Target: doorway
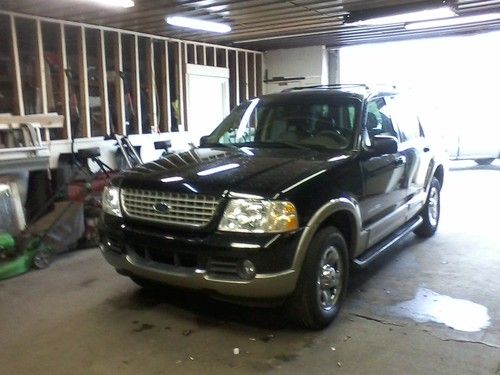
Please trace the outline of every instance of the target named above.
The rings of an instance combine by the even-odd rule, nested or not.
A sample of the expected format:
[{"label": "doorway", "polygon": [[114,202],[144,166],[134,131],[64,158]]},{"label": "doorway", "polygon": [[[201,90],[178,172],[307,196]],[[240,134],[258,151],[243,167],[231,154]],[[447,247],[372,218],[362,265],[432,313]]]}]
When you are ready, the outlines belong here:
[{"label": "doorway", "polygon": [[198,145],[201,136],[210,134],[229,113],[229,69],[225,68],[204,66],[189,64],[187,66],[187,113],[190,137],[193,143]]}]

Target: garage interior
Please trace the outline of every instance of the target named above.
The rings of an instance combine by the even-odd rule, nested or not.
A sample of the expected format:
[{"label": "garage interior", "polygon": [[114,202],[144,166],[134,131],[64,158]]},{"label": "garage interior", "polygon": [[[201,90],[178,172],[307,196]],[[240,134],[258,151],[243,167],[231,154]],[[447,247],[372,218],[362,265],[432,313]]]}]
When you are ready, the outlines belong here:
[{"label": "garage interior", "polygon": [[[498,76],[496,47],[500,41],[500,1],[470,0],[421,1],[219,0],[77,0],[4,0],[0,5],[0,234],[11,233],[22,253],[12,254],[13,244],[0,243],[0,312],[2,372],[16,374],[41,373],[238,373],[459,374],[500,374],[500,305],[498,279],[500,268],[497,209],[500,205],[500,133],[495,114]],[[239,103],[292,87],[362,82],[394,84],[411,90],[422,100],[422,119],[445,144],[451,158],[443,187],[441,224],[435,236],[424,241],[411,234],[365,270],[353,270],[345,303],[334,323],[322,331],[301,330],[284,320],[280,308],[239,306],[210,298],[204,294],[166,288],[152,294],[119,275],[105,262],[97,246],[98,201],[109,170],[121,170],[199,145],[200,137],[209,134]],[[199,31],[168,24],[165,18],[179,16],[231,26],[230,32]],[[419,27],[430,18],[404,19],[405,14],[445,8],[453,9],[455,22]],[[23,236],[27,226],[50,244],[50,251]]]}]

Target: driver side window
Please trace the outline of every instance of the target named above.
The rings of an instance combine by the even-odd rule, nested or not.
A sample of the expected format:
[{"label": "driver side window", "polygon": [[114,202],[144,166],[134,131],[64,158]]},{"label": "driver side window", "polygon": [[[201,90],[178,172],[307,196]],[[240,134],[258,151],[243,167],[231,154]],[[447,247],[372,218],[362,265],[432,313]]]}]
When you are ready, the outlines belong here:
[{"label": "driver side window", "polygon": [[399,140],[398,134],[393,124],[391,112],[391,107],[385,98],[377,98],[372,101],[368,103],[367,110],[366,129],[371,140],[375,135],[381,135],[392,136]]}]

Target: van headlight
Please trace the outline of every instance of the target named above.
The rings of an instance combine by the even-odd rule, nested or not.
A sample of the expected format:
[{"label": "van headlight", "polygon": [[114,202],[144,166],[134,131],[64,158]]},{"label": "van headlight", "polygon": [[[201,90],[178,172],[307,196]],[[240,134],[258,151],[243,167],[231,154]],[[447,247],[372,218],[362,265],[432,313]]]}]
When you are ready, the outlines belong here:
[{"label": "van headlight", "polygon": [[291,202],[281,201],[239,199],[231,199],[227,206],[218,228],[221,231],[251,233],[279,233],[291,231],[298,229],[298,219],[295,206]]},{"label": "van headlight", "polygon": [[103,191],[102,202],[103,211],[108,214],[120,217],[122,217],[120,202],[120,191],[118,187],[112,186],[106,186]]}]

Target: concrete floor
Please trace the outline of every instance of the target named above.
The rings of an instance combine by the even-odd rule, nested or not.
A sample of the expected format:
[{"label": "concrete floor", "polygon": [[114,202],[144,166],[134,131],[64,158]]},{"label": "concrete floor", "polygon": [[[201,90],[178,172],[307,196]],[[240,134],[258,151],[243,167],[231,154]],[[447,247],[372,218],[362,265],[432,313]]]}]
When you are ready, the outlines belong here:
[{"label": "concrete floor", "polygon": [[[423,241],[411,235],[367,270],[353,273],[347,302],[334,324],[320,333],[300,330],[286,324],[279,311],[233,306],[195,294],[172,291],[162,296],[149,295],[116,273],[106,264],[97,250],[79,251],[59,257],[51,267],[0,283],[0,372],[6,374],[124,374],[245,373],[266,372],[289,373],[401,374],[500,374],[500,250],[498,210],[500,206],[500,165],[498,161],[491,167],[477,167],[471,162],[453,163],[443,193],[442,221],[438,232],[433,238]],[[419,288],[426,288],[424,298],[436,296],[432,292],[477,303],[485,307],[490,318],[488,327],[476,332],[453,330],[444,324],[414,321],[398,304],[413,299]],[[476,309],[465,318],[474,323]],[[463,311],[460,307],[451,306],[447,312]],[[233,348],[239,348],[241,354],[233,355]]]}]

